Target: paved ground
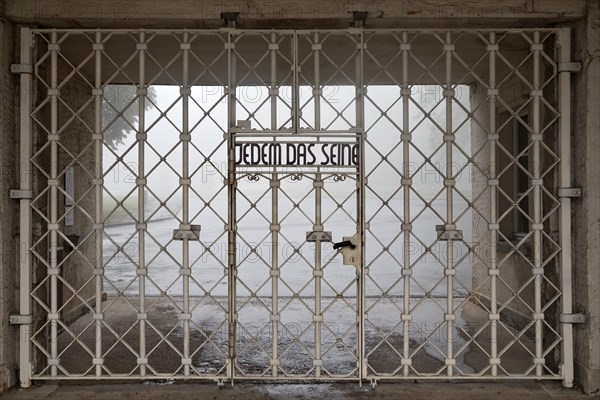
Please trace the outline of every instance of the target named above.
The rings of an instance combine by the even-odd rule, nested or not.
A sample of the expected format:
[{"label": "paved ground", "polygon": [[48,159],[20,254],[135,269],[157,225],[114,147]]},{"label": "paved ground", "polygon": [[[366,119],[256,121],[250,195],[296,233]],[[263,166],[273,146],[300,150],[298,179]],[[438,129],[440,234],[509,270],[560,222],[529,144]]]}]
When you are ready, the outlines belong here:
[{"label": "paved ground", "polygon": [[216,384],[193,384],[164,382],[151,384],[147,383],[88,385],[61,385],[45,384],[26,390],[14,389],[1,396],[2,400],[21,400],[54,399],[59,400],[119,400],[123,399],[158,400],[184,400],[193,399],[197,400],[254,399],[266,400],[293,399],[317,399],[330,400],[353,399],[379,399],[383,400],[402,399],[416,400],[420,399],[435,400],[476,400],[530,400],[553,399],[561,400],[580,399],[598,399],[600,396],[588,396],[576,389],[568,390],[563,388],[557,383],[444,383],[381,383],[374,389],[370,386],[359,387],[356,383],[338,384],[261,384],[237,383],[232,388],[229,384],[219,389]]}]

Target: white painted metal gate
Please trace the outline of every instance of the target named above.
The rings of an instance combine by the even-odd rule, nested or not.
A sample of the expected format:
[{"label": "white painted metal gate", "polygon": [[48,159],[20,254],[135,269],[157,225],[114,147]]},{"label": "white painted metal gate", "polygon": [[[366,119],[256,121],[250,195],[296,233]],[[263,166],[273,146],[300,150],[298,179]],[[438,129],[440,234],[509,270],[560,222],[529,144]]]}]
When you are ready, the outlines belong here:
[{"label": "white painted metal gate", "polygon": [[329,31],[167,30],[22,30],[21,54],[21,243],[21,384],[28,387],[32,379],[212,379],[220,382],[238,379],[499,379],[560,379],[572,386],[570,203],[570,35],[568,29],[451,31],[354,29]]}]

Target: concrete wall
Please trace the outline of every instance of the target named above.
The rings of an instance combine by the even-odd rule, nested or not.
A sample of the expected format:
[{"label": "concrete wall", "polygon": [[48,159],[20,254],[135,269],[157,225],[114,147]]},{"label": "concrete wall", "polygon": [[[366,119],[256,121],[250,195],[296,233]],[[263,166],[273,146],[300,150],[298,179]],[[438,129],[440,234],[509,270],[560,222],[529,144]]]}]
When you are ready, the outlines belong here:
[{"label": "concrete wall", "polygon": [[587,323],[575,327],[575,348],[576,380],[581,383],[588,393],[600,391],[600,2],[590,1],[588,5],[588,13],[586,21],[578,24],[575,30],[574,58],[582,64],[582,71],[574,77],[573,99],[574,123],[574,167],[575,185],[583,189],[583,198],[573,200],[574,279],[575,311],[586,313]]},{"label": "concrete wall", "polygon": [[0,251],[0,392],[16,383],[16,361],[15,344],[17,329],[9,324],[9,315],[18,311],[16,301],[17,259],[16,255],[19,243],[18,236],[18,220],[17,201],[9,199],[9,190],[18,188],[17,159],[16,155],[17,147],[17,138],[15,134],[15,86],[16,80],[10,71],[10,65],[14,59],[14,40],[15,32],[13,24],[3,19],[0,14],[0,81]]}]

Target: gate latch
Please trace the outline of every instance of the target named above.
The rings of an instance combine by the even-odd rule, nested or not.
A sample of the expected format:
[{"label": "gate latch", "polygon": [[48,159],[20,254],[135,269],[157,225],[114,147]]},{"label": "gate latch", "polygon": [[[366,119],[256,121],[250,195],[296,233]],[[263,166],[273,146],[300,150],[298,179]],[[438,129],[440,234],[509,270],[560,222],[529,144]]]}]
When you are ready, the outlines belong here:
[{"label": "gate latch", "polygon": [[12,314],[14,315],[10,315],[9,320],[10,324],[15,325],[24,325],[31,324],[32,322],[32,315],[26,315]]},{"label": "gate latch", "polygon": [[353,265],[356,269],[360,269],[359,250],[356,243],[358,244],[357,235],[349,237],[343,237],[342,241],[333,244],[333,249],[338,251],[342,253],[344,265]]},{"label": "gate latch", "polygon": [[585,323],[586,321],[585,315],[581,313],[574,313],[570,314],[560,314],[560,322],[563,323],[574,324],[578,324]]},{"label": "gate latch", "polygon": [[581,188],[558,188],[557,195],[558,193],[558,197],[576,198],[581,197],[582,193]]}]

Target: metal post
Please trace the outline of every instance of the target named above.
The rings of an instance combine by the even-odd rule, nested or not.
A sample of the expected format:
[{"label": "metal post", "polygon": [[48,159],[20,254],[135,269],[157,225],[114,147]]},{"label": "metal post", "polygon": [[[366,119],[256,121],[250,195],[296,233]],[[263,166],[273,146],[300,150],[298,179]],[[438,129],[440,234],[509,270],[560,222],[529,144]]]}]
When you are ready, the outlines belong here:
[{"label": "metal post", "polygon": [[500,361],[498,357],[498,348],[497,325],[499,318],[497,303],[497,278],[499,271],[497,267],[497,243],[499,226],[497,212],[496,144],[498,139],[498,134],[496,131],[496,97],[498,93],[496,86],[496,52],[498,48],[495,31],[489,34],[489,44],[487,49],[489,53],[489,86],[488,90],[489,118],[489,128],[488,139],[490,147],[489,180],[491,184],[489,185],[490,193],[490,231],[491,235],[490,252],[490,267],[488,273],[490,277],[490,353],[491,376],[497,376],[497,367]]},{"label": "metal post", "polygon": [[[321,236],[317,235],[317,240],[315,243],[315,264],[313,274],[315,281],[315,313],[313,317],[315,324],[315,378],[321,378],[322,363],[321,334],[323,318],[321,306],[321,291],[323,271],[322,268],[322,249]],[[315,180],[313,184],[315,191],[315,225],[312,227],[315,232],[324,230],[322,219],[322,188],[324,183],[319,168],[315,175]]]},{"label": "metal post", "polygon": [[[32,144],[32,134],[30,114],[32,107],[32,99],[33,79],[32,74],[20,74],[20,159],[21,163],[20,174],[20,189],[26,191],[32,191],[32,166],[31,162]],[[21,243],[20,254],[20,282],[19,286],[20,314],[30,316],[32,312],[31,298],[30,296],[32,280],[31,251],[32,231],[31,227],[32,221],[31,199],[23,198],[20,202],[20,221],[19,234]],[[20,387],[27,388],[31,386],[32,363],[30,335],[32,327],[32,322],[20,325],[19,370]],[[32,65],[32,36],[29,28],[22,28],[20,32],[20,64]]]},{"label": "metal post", "polygon": [[293,35],[292,48],[292,62],[293,78],[291,91],[292,95],[292,126],[293,132],[298,133],[300,119],[299,116],[300,111],[299,98],[299,90],[298,71],[299,67],[298,50],[298,35],[295,31]]},{"label": "metal post", "polygon": [[401,183],[403,187],[403,222],[401,227],[403,232],[403,261],[404,265],[402,270],[403,282],[403,311],[401,317],[403,324],[403,357],[402,361],[403,369],[403,375],[408,376],[410,372],[411,361],[410,352],[410,327],[411,321],[410,298],[411,277],[412,273],[411,262],[411,224],[410,201],[412,181],[410,175],[411,171],[410,164],[410,144],[412,137],[410,131],[409,110],[411,90],[409,85],[408,70],[408,60],[410,48],[407,32],[402,32],[402,41],[401,45],[402,57],[402,85],[401,89],[403,126],[401,136],[401,140],[403,147],[403,174]]},{"label": "metal post", "polygon": [[58,131],[58,53],[60,46],[57,40],[57,32],[53,31],[51,34],[51,41],[49,45],[51,60],[51,83],[49,91],[49,95],[51,104],[51,126],[49,138],[50,146],[50,178],[48,184],[50,187],[50,223],[48,227],[50,235],[50,267],[48,271],[50,278],[50,312],[48,316],[50,323],[50,357],[48,361],[50,368],[52,377],[56,377],[59,362],[58,357],[58,345],[57,340],[59,312],[58,311],[58,270],[57,249],[58,231],[59,227],[58,220],[58,142],[59,138]]},{"label": "metal post", "polygon": [[[182,178],[180,183],[182,188],[182,223],[180,227],[181,230],[190,230],[191,228],[189,217],[189,190],[191,182],[189,175],[189,145],[191,138],[189,131],[189,98],[191,91],[189,84],[189,33],[184,31],[181,45],[183,69],[182,78],[182,86],[180,90],[182,98],[182,131],[180,139],[182,146]],[[183,291],[183,306],[181,319],[183,323],[183,352],[182,363],[184,367],[184,375],[189,377],[191,364],[190,351],[190,302],[189,298],[190,268],[189,252],[190,242],[188,238],[184,235],[182,243],[183,258],[180,273],[182,275]]]},{"label": "metal post", "polygon": [[95,194],[95,219],[94,223],[96,252],[95,257],[95,311],[94,315],[95,323],[95,334],[96,338],[95,349],[95,356],[93,360],[95,367],[95,376],[102,376],[102,367],[104,360],[102,356],[102,321],[103,317],[102,306],[103,276],[103,257],[102,248],[103,240],[102,221],[103,199],[103,186],[102,147],[103,143],[102,124],[102,53],[103,49],[102,38],[102,34],[98,31],[96,34],[94,47],[95,51],[95,86],[93,90],[95,105],[95,116],[93,140],[94,140],[95,162],[94,180]]},{"label": "metal post", "polygon": [[137,136],[138,156],[138,177],[136,182],[138,189],[138,219],[137,223],[138,237],[138,259],[139,257],[137,272],[139,279],[139,312],[137,317],[139,321],[139,339],[140,343],[139,356],[137,363],[140,367],[140,376],[146,376],[146,366],[148,362],[146,355],[146,339],[145,332],[147,315],[145,308],[145,278],[147,271],[145,263],[145,203],[144,199],[146,182],[145,175],[145,144],[147,137],[145,130],[145,102],[147,90],[145,80],[145,50],[147,46],[145,42],[145,32],[141,31],[139,35],[139,43],[136,45],[139,52],[139,79],[137,92],[139,109],[139,123]]},{"label": "metal post", "polygon": [[[560,114],[559,127],[559,150],[560,158],[559,187],[571,188],[571,90],[570,83],[571,75],[569,71],[559,72],[558,83],[559,109]],[[559,241],[561,249],[560,258],[560,279],[562,291],[561,302],[561,314],[567,315],[572,313],[572,301],[573,297],[572,288],[571,217],[571,201],[570,197],[562,196],[561,200],[559,231]],[[562,340],[562,362],[563,386],[571,388],[574,380],[573,362],[573,327],[571,323],[561,322]],[[569,28],[562,28],[558,34],[559,49],[558,56],[558,63],[567,63],[571,61],[571,32]]]},{"label": "metal post", "polygon": [[236,351],[235,347],[236,335],[237,314],[236,309],[236,277],[237,273],[236,256],[236,230],[237,226],[236,213],[236,196],[237,186],[236,177],[234,131],[236,124],[236,60],[234,34],[230,33],[225,44],[228,56],[228,87],[226,87],[228,111],[228,176],[227,180],[228,188],[228,201],[229,205],[228,214],[228,313],[228,376],[232,383],[235,375],[235,361]]},{"label": "metal post", "polygon": [[314,125],[315,131],[319,131],[321,128],[321,101],[320,103],[322,91],[320,85],[320,51],[322,46],[319,42],[319,33],[315,31],[314,35],[313,52],[314,57],[313,61],[314,71],[314,86],[313,90],[314,108]]},{"label": "metal post", "polygon": [[364,206],[365,202],[365,179],[364,174],[365,144],[364,121],[364,100],[365,88],[363,80],[364,50],[364,36],[362,30],[357,35],[359,45],[355,60],[356,110],[356,131],[360,157],[358,161],[357,172],[356,190],[357,196],[357,236],[359,240],[359,251],[360,267],[357,271],[357,310],[359,315],[357,327],[357,357],[359,369],[359,377],[360,383],[367,375],[367,368],[365,352],[365,281],[364,277],[365,273],[364,268],[365,264],[364,251],[365,242],[364,238],[365,218]]},{"label": "metal post", "polygon": [[[446,187],[446,203],[447,207],[446,230],[450,230],[455,229],[453,218],[453,191],[454,183],[452,163],[453,160],[452,155],[454,138],[452,124],[452,98],[454,95],[452,88],[452,54],[454,47],[452,43],[452,36],[450,32],[446,32],[446,43],[444,47],[445,55],[445,66],[446,76],[444,90],[446,109],[446,122],[444,138],[446,145],[446,167],[444,183]],[[453,240],[448,238],[446,250],[446,268],[445,273],[447,281],[447,311],[445,317],[447,328],[447,356],[445,362],[447,366],[447,373],[448,377],[453,377],[453,367],[455,363],[453,348],[454,325],[455,315],[453,309],[453,277],[455,273],[453,255]]]},{"label": "metal post", "polygon": [[531,136],[533,152],[532,173],[533,177],[532,181],[534,202],[533,217],[533,222],[532,226],[534,238],[533,251],[535,301],[533,318],[535,322],[535,356],[534,360],[536,376],[542,376],[545,360],[543,354],[543,324],[542,320],[544,316],[542,309],[542,287],[541,289],[543,271],[542,258],[542,189],[541,191],[542,180],[540,177],[540,142],[541,138],[540,129],[540,98],[542,94],[540,87],[540,52],[543,46],[540,42],[540,34],[537,30],[534,34],[534,43],[531,47],[533,54],[533,89],[530,95],[533,97],[532,102],[532,132]]}]

